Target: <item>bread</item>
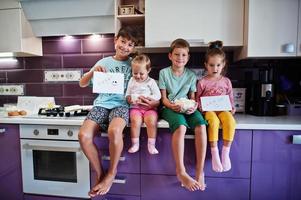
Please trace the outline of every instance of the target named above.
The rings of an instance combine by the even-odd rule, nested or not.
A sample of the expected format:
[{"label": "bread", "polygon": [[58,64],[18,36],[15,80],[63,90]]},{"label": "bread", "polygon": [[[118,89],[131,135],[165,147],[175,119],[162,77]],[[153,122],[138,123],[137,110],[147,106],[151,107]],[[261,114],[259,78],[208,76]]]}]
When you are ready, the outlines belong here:
[{"label": "bread", "polygon": [[15,110],[16,111],[10,111],[8,112],[8,116],[18,116],[19,114],[19,112]]},{"label": "bread", "polygon": [[20,116],[21,115],[23,116],[27,114],[28,113],[24,110],[22,110],[18,112]]}]

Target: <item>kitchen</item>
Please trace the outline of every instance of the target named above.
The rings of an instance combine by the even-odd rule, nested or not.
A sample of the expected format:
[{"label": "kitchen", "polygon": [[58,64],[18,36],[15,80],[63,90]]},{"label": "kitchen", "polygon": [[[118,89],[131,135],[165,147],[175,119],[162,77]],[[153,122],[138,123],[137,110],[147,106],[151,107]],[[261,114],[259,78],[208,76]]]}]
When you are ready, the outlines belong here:
[{"label": "kitchen", "polygon": [[[301,89],[300,82],[301,29],[300,0],[265,1],[247,0],[231,0],[229,4],[219,1],[204,1],[176,2],[172,8],[169,1],[108,1],[87,1],[81,4],[77,1],[20,1],[22,6],[16,1],[1,1],[0,6],[0,25],[4,26],[2,13],[6,10],[23,9],[27,20],[32,28],[36,40],[31,40],[32,44],[39,44],[40,48],[33,53],[25,48],[25,42],[19,50],[5,45],[9,37],[1,34],[0,52],[13,52],[17,57],[11,60],[3,59],[0,63],[0,106],[10,106],[18,102],[18,96],[54,97],[56,105],[68,106],[73,105],[87,106],[93,103],[94,95],[91,88],[80,88],[78,84],[79,76],[88,70],[101,58],[112,55],[114,51],[113,38],[117,29],[125,24],[132,24],[143,29],[141,42],[138,50],[148,53],[151,59],[153,69],[150,76],[158,79],[159,70],[171,64],[167,56],[168,43],[180,35],[190,40],[192,48],[191,56],[188,67],[199,72],[203,67],[203,60],[207,42],[218,38],[224,41],[229,64],[228,75],[232,82],[234,88],[242,88],[237,96],[245,96],[245,101],[237,99],[237,104],[243,110],[235,116],[238,122],[235,143],[232,151],[233,169],[227,173],[219,174],[212,172],[210,164],[210,154],[207,155],[205,169],[208,188],[203,193],[188,193],[177,185],[171,157],[170,136],[166,122],[162,121],[158,124],[158,147],[161,153],[156,157],[150,157],[143,148],[138,154],[130,155],[124,152],[118,170],[120,174],[110,193],[104,197],[98,197],[93,199],[181,199],[189,197],[193,199],[298,199],[300,195],[300,173],[301,161],[297,154],[300,150],[301,121],[300,112]],[[61,194],[56,191],[50,194],[26,190],[23,180],[20,140],[35,136],[20,136],[28,127],[39,132],[38,137],[43,138],[43,133],[50,133],[53,141],[70,140],[55,137],[61,134],[68,135],[72,144],[76,130],[81,124],[85,116],[65,117],[44,116],[37,118],[15,117],[2,116],[0,120],[0,135],[1,156],[6,162],[1,164],[0,177],[0,199],[50,199],[54,200],[88,198],[70,194]],[[274,110],[270,112],[262,112],[266,109],[255,109],[253,104],[266,104],[256,100],[262,85],[271,87]],[[108,163],[106,134],[102,134],[95,142],[104,153],[102,157],[105,167]],[[194,173],[194,151],[188,148],[184,159],[188,164],[190,173]],[[198,13],[216,9],[212,20],[199,20],[207,18]],[[171,10],[181,13],[188,19],[179,19],[171,14],[170,19],[164,15]],[[186,23],[179,33],[174,22],[166,26],[171,19]],[[134,5],[144,14],[131,14],[132,8],[125,5]],[[94,180],[93,170],[87,170],[86,178],[91,176],[90,182]],[[128,128],[125,135],[125,150],[129,144]],[[187,135],[186,146],[192,144],[193,136]],[[75,145],[71,154],[81,157]],[[3,34],[11,26],[16,33],[18,29],[11,24],[8,28],[2,30]],[[80,13],[71,13],[81,6],[87,9],[80,9]],[[124,15],[119,14],[118,8],[126,9]],[[195,24],[198,24],[206,30],[199,30]],[[8,21],[13,22],[15,18],[10,16]],[[198,8],[199,2],[203,2],[202,7]],[[91,33],[102,33],[97,36]],[[39,55],[29,57],[28,54]],[[183,10],[185,2],[187,9]],[[66,184],[64,190],[68,191]]]}]

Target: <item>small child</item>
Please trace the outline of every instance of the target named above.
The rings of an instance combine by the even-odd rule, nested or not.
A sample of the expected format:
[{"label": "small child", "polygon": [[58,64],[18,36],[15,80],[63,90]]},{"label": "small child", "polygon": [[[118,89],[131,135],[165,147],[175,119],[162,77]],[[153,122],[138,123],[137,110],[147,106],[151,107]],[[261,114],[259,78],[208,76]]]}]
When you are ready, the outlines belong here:
[{"label": "small child", "polygon": [[[233,93],[231,81],[226,77],[224,75],[226,71],[225,65],[226,63],[225,58],[225,54],[222,49],[223,45],[222,41],[217,41],[209,43],[209,48],[205,56],[205,68],[208,74],[202,78],[198,83],[197,88],[197,99],[199,102],[199,109],[202,111],[200,100],[200,97],[205,96],[211,96],[228,95],[230,99],[232,106],[232,111],[222,111],[218,112],[210,111],[205,112],[205,118],[208,122],[208,132],[212,158],[212,167],[214,171],[218,172],[229,171],[231,168],[231,161],[229,155],[231,146],[234,136],[236,123],[233,115],[235,112],[233,97]],[[217,144],[218,139],[218,135],[220,122],[223,130],[223,145],[221,157],[221,161],[220,159],[219,152]]]},{"label": "small child", "polygon": [[[172,66],[160,70],[159,77],[159,86],[162,96],[162,100],[164,107],[161,114],[163,119],[167,121],[172,132],[172,149],[176,167],[176,171],[177,177],[183,186],[190,191],[205,190],[206,185],[205,184],[204,165],[207,145],[206,126],[207,123],[204,119],[202,115],[197,109],[197,104],[185,112],[180,112],[183,110],[182,105],[173,102],[182,98],[195,100],[196,84],[196,77],[195,73],[185,67],[189,59],[189,43],[183,39],[177,39],[172,42],[168,56],[172,63]],[[186,171],[184,164],[184,138],[187,128],[194,130],[195,136],[196,160],[196,172],[195,179],[190,176]]]},{"label": "small child", "polygon": [[130,79],[126,93],[126,98],[129,104],[131,104],[130,112],[131,130],[131,135],[132,145],[128,151],[128,152],[133,153],[137,152],[139,149],[139,144],[140,128],[143,122],[146,124],[148,139],[148,150],[150,154],[157,154],[159,153],[155,146],[157,131],[157,124],[158,116],[156,108],[149,108],[144,106],[143,103],[142,98],[150,98],[156,101],[159,101],[161,97],[161,93],[155,80],[149,77],[149,73],[151,69],[151,63],[149,57],[143,54],[137,56],[133,59],[131,63],[132,69],[132,78]]}]

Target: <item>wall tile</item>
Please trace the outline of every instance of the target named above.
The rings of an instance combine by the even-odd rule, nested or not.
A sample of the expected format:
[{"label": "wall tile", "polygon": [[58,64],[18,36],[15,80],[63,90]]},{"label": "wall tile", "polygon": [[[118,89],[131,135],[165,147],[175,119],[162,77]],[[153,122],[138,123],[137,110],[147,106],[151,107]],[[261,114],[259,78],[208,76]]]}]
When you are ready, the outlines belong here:
[{"label": "wall tile", "polygon": [[103,56],[102,54],[99,54],[95,55],[64,55],[63,58],[63,68],[91,68],[96,62],[102,58],[103,58]]},{"label": "wall tile", "polygon": [[92,39],[82,40],[83,42],[83,53],[87,53],[104,52],[111,52],[115,51],[114,48],[114,38],[99,38],[101,39],[94,40]]},{"label": "wall tile", "polygon": [[92,89],[92,87],[89,87],[81,88],[78,83],[74,84],[64,84],[63,88],[64,90],[64,96],[93,96]]},{"label": "wall tile", "polygon": [[65,40],[61,39],[61,40],[54,41],[50,40],[52,41],[45,40],[47,41],[43,41],[43,54],[58,54],[77,53],[81,53],[81,40],[72,39],[70,40]]},{"label": "wall tile", "polygon": [[6,83],[7,79],[6,76],[6,72],[4,72],[0,71],[0,83]]},{"label": "wall tile", "polygon": [[27,96],[63,96],[63,86],[60,84],[46,84],[40,83],[42,84],[26,84],[26,88],[25,93]]},{"label": "wall tile", "polygon": [[84,99],[84,105],[93,105],[94,100],[96,97],[96,95],[92,96],[94,97],[84,97],[83,101]]},{"label": "wall tile", "polygon": [[11,71],[7,72],[8,83],[36,83],[43,82],[44,76],[44,71],[42,70],[17,70],[15,71]]},{"label": "wall tile", "polygon": [[56,56],[49,56],[45,55],[47,56],[37,57],[29,57],[25,59],[25,69],[46,69],[61,68],[61,57],[60,55]]},{"label": "wall tile", "polygon": [[83,102],[83,97],[56,97],[55,100],[56,104],[59,105],[65,106],[76,105],[84,105]]}]

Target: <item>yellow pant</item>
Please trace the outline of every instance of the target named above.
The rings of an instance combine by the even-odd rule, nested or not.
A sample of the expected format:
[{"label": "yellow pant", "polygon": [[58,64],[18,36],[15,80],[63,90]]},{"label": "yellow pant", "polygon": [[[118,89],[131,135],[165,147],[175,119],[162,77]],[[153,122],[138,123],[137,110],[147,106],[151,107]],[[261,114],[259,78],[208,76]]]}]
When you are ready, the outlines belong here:
[{"label": "yellow pant", "polygon": [[219,112],[209,111],[205,113],[205,119],[207,120],[208,124],[208,128],[209,142],[214,142],[218,141],[218,135],[220,124],[221,124],[223,132],[223,140],[229,141],[233,141],[234,136],[235,132],[236,122],[231,112],[225,111]]}]

